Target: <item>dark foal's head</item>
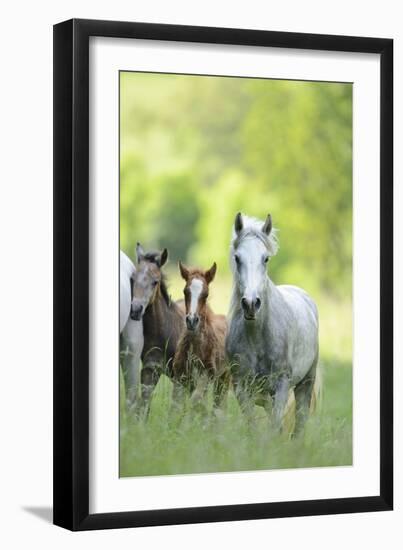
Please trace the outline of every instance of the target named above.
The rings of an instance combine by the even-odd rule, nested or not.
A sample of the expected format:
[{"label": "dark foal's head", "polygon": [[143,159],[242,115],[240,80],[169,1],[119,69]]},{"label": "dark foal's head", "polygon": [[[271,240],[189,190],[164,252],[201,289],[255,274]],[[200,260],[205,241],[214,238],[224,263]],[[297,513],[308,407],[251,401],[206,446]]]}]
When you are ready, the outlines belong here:
[{"label": "dark foal's head", "polygon": [[186,282],[184,291],[186,310],[186,326],[189,331],[196,331],[200,324],[200,318],[204,316],[206,308],[206,304],[209,292],[209,285],[213,280],[215,276],[217,267],[215,262],[209,270],[205,271],[195,268],[186,267],[179,261],[179,266],[181,275]]},{"label": "dark foal's head", "polygon": [[161,268],[166,262],[168,257],[168,252],[166,248],[161,252],[145,252],[139,243],[137,243],[136,251],[137,257],[137,265],[136,272],[133,283],[132,300],[130,316],[132,320],[140,320],[148,305],[153,302],[160,287],[163,279],[162,275]]}]

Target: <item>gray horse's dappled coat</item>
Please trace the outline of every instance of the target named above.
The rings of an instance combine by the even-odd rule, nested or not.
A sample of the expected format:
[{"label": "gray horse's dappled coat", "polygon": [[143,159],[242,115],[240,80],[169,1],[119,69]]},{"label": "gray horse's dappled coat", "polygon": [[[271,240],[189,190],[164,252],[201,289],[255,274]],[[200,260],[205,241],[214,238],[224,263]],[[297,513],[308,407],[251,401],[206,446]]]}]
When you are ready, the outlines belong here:
[{"label": "gray horse's dappled coat", "polygon": [[276,254],[278,247],[276,232],[272,227],[270,215],[265,222],[238,214],[235,220],[231,245],[230,258],[234,281],[229,316],[229,326],[226,344],[226,351],[232,370],[235,389],[242,408],[246,409],[252,398],[257,398],[265,404],[273,397],[273,422],[276,428],[280,428],[290,389],[294,388],[296,403],[296,432],[303,428],[309,409],[318,358],[318,314],[316,305],[306,292],[297,287],[286,285],[276,286],[267,275],[267,264],[270,258]]}]

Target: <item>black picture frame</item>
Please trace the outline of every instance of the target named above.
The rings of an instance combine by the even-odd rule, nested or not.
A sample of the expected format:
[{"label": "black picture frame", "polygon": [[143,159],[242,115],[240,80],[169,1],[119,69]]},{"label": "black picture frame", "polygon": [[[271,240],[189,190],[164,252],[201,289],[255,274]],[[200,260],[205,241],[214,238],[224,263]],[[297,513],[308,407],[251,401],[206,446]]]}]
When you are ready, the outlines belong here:
[{"label": "black picture frame", "polygon": [[[393,506],[393,39],[319,35],[281,32],[72,19],[54,26],[54,524],[73,530],[83,530],[194,523],[391,510]],[[380,291],[380,488],[378,495],[350,498],[251,504],[93,514],[89,513],[89,207],[89,38],[93,36],[252,46],[351,52],[376,53],[381,56],[380,191],[381,238]]]}]

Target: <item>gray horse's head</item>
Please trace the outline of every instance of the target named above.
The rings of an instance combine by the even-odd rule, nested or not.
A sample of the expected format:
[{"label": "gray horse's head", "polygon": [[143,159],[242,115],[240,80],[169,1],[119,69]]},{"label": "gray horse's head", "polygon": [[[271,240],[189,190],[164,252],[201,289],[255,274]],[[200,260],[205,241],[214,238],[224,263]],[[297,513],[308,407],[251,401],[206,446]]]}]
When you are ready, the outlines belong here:
[{"label": "gray horse's head", "polygon": [[140,320],[147,307],[154,299],[162,281],[161,267],[166,263],[168,256],[168,252],[166,248],[161,252],[145,252],[140,243],[137,243],[136,251],[137,257],[137,265],[132,287],[132,299],[130,315],[132,320]]},{"label": "gray horse's head", "polygon": [[231,248],[231,265],[239,292],[241,306],[246,320],[254,321],[261,307],[265,289],[268,282],[267,271],[267,265],[270,258],[277,252],[278,246],[276,236],[276,231],[272,226],[272,221],[270,213],[264,222],[238,213],[235,218]]}]

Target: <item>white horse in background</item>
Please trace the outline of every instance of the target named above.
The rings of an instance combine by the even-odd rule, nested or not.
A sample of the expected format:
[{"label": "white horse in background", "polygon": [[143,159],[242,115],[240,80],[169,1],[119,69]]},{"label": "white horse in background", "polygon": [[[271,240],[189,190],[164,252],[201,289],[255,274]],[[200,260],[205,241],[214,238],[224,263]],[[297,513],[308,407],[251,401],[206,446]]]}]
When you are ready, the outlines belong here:
[{"label": "white horse in background", "polygon": [[125,384],[127,408],[132,409],[135,404],[137,397],[140,373],[140,361],[144,343],[143,332],[143,324],[142,317],[132,315],[132,291],[136,269],[133,263],[124,252],[120,251],[120,349],[122,356],[122,368]]}]

